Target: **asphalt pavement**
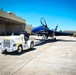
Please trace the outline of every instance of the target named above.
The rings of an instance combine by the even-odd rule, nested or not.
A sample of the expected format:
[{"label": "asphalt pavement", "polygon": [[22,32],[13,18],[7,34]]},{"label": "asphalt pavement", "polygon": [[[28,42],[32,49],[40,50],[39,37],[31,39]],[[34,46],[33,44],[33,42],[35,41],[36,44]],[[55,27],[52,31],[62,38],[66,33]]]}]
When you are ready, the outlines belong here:
[{"label": "asphalt pavement", "polygon": [[[76,39],[75,37],[65,36],[58,36],[56,41],[53,41],[49,39],[46,41],[39,44],[35,46],[33,50],[30,50],[24,51],[20,54],[16,54],[15,52],[9,53],[7,53],[1,54],[1,50],[0,53],[0,75],[76,75]],[[35,42],[39,41],[42,38],[40,37],[34,36],[30,36],[35,38]]]}]

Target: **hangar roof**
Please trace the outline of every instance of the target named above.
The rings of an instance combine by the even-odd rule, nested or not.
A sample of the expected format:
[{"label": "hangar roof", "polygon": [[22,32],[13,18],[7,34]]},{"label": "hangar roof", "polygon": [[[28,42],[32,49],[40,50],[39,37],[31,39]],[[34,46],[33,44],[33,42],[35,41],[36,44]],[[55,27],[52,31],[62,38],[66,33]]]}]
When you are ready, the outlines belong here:
[{"label": "hangar roof", "polygon": [[25,20],[21,18],[16,16],[16,15],[2,11],[1,9],[0,12],[0,22],[8,23],[6,22],[10,23],[14,23],[21,24],[26,24],[26,21]]}]

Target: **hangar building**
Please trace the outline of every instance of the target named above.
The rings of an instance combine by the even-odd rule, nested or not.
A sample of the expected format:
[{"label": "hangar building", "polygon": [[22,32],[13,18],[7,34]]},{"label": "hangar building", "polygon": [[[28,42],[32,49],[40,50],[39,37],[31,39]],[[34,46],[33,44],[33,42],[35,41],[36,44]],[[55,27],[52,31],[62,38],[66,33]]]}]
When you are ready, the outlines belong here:
[{"label": "hangar building", "polygon": [[14,13],[8,12],[10,13],[5,12],[2,10],[0,10],[0,35],[5,34],[10,34],[15,33],[13,34],[18,34],[25,30],[26,22],[25,20],[19,17],[17,17]]},{"label": "hangar building", "polygon": [[32,28],[33,29],[32,25],[26,25],[26,27],[25,31],[27,31],[30,35],[31,33]]}]

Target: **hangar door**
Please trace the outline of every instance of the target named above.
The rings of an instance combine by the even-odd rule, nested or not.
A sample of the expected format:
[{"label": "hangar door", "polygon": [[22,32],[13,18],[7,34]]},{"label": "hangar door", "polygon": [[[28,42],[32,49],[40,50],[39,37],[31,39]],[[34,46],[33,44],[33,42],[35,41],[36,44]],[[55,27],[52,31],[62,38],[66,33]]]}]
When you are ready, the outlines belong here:
[{"label": "hangar door", "polygon": [[15,24],[17,25],[13,24],[11,25],[6,25],[6,33],[9,34],[16,33],[14,34],[19,34],[23,31],[25,30],[25,25],[21,25],[17,24],[19,25]]},{"label": "hangar door", "polygon": [[0,34],[1,34],[6,32],[5,25],[6,24],[0,24]]}]

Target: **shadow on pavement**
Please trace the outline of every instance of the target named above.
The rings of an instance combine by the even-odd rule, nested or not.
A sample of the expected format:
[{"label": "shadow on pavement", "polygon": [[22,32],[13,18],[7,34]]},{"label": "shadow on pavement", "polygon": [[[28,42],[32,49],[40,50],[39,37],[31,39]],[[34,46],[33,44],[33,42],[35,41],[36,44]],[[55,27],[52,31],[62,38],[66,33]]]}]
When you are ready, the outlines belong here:
[{"label": "shadow on pavement", "polygon": [[35,46],[39,46],[44,44],[49,43],[62,42],[76,42],[76,40],[68,40],[58,39],[54,40],[50,39],[44,41],[40,40],[41,39],[37,39],[35,40],[39,40],[41,41],[36,42]]},{"label": "shadow on pavement", "polygon": [[[62,42],[76,42],[76,40],[66,40],[60,39],[54,40],[50,39],[43,41],[39,39],[36,40],[40,40],[34,44],[36,45],[34,46],[39,46],[49,43]],[[23,54],[27,52],[30,52],[36,50],[36,48],[31,49],[33,50],[27,49],[29,50],[23,50],[19,55],[16,51],[14,52],[5,52],[1,54],[10,55],[14,55],[18,56]]]},{"label": "shadow on pavement", "polygon": [[58,39],[55,41],[67,42],[76,42],[76,40],[68,40]]},{"label": "shadow on pavement", "polygon": [[17,51],[11,52],[4,52],[1,54],[8,55],[14,55],[19,56],[25,53],[30,52],[36,50],[36,48],[32,48],[34,49],[23,50],[21,53],[17,53]]}]

